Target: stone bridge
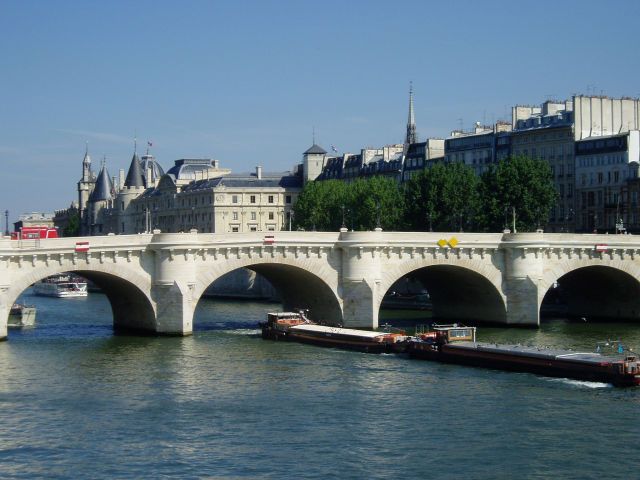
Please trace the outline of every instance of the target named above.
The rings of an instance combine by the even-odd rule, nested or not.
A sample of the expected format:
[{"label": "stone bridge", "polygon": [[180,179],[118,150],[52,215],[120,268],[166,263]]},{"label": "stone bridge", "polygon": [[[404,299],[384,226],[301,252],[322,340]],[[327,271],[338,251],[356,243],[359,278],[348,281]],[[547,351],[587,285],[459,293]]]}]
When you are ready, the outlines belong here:
[{"label": "stone bridge", "polygon": [[[6,338],[8,310],[23,291],[35,282],[56,273],[74,272],[95,282],[106,294],[112,307],[114,328],[144,331],[159,334],[187,335],[192,332],[194,310],[205,289],[222,275],[243,267],[253,270],[267,278],[280,293],[285,308],[309,308],[313,319],[347,326],[374,328],[378,326],[378,312],[384,295],[396,281],[410,274],[426,285],[431,297],[435,318],[442,320],[482,321],[522,326],[538,326],[541,305],[546,293],[559,281],[562,285],[570,315],[630,320],[640,319],[640,237],[628,235],[584,235],[533,233],[519,234],[499,233],[349,232],[344,230],[340,232],[287,232],[238,234],[162,233],[156,230],[151,234],[13,241],[6,238],[0,239],[0,338]],[[80,251],[76,243],[89,241],[89,251]]]}]

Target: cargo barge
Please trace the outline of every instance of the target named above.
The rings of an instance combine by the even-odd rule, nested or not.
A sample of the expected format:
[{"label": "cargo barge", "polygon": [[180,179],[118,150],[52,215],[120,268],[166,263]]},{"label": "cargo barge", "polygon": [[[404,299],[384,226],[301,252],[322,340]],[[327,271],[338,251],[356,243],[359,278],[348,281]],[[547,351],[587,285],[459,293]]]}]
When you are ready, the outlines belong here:
[{"label": "cargo barge", "polygon": [[291,341],[335,348],[354,350],[369,353],[388,353],[404,351],[408,337],[404,333],[380,332],[344,328],[340,327],[321,325],[308,319],[304,311],[298,312],[288,312],[268,313],[266,322],[260,323],[263,339]]},{"label": "cargo barge", "polygon": [[640,362],[636,354],[620,347],[618,355],[603,355],[599,353],[573,352],[565,350],[514,345],[502,345],[476,342],[476,328],[456,325],[436,325],[428,332],[410,338],[406,344],[406,350],[410,357],[441,362],[512,371],[533,373],[539,375],[608,383],[621,387],[640,385]]}]

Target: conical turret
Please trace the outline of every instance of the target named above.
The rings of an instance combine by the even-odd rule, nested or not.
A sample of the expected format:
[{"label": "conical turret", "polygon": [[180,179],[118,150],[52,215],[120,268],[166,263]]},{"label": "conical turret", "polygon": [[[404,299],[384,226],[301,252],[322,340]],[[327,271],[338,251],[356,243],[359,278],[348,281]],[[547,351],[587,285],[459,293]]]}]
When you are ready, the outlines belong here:
[{"label": "conical turret", "polygon": [[131,161],[131,162],[126,179],[124,183],[124,187],[144,187],[145,184],[139,158],[135,152]]},{"label": "conical turret", "polygon": [[92,202],[105,201],[112,200],[114,191],[112,182],[106,167],[106,163],[103,163],[102,168],[97,178],[94,189],[89,198],[89,201]]}]

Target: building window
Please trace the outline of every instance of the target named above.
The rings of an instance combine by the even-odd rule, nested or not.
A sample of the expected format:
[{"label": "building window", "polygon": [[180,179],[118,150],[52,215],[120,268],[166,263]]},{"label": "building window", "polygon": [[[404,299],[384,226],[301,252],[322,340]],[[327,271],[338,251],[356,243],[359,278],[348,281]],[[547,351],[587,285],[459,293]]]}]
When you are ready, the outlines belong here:
[{"label": "building window", "polygon": [[240,229],[236,226],[235,226],[231,228],[231,230],[233,233],[237,233],[239,230]]},{"label": "building window", "polygon": [[269,212],[268,214],[268,218],[269,220],[273,220],[274,218],[274,212]]},{"label": "building window", "polygon": [[253,232],[257,231],[257,227],[254,225],[255,226],[250,226],[250,231]]},{"label": "building window", "polygon": [[291,195],[287,195],[285,198],[285,200],[287,204],[291,204]]},{"label": "building window", "polygon": [[250,203],[255,204],[256,202],[256,197],[255,195],[251,195],[250,198]]},{"label": "building window", "polygon": [[237,204],[238,202],[238,195],[232,195],[232,202],[233,204]]},{"label": "building window", "polygon": [[273,195],[269,195],[268,198],[268,203],[272,204],[273,202],[274,204],[274,197]]},{"label": "building window", "polygon": [[251,212],[251,220],[256,220],[256,212]]},{"label": "building window", "polygon": [[233,213],[232,211],[232,220],[238,220],[238,212],[234,211]]}]

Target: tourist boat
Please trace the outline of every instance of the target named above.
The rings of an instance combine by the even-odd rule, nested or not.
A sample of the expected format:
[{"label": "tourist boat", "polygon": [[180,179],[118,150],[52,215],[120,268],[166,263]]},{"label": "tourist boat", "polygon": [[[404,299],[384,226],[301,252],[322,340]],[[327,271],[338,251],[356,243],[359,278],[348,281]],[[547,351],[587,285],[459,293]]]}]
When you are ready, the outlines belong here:
[{"label": "tourist boat", "polygon": [[476,328],[455,325],[434,325],[430,331],[412,337],[407,342],[406,350],[410,357],[449,363],[513,371],[534,373],[539,375],[608,383],[618,386],[640,386],[640,362],[636,354],[625,350],[622,345],[618,345],[617,355],[602,355],[600,347],[595,353],[515,345],[502,345],[476,342]]},{"label": "tourist boat", "polygon": [[263,339],[292,341],[336,348],[355,350],[370,353],[398,352],[403,350],[405,343],[408,338],[403,332],[379,332],[344,328],[333,326],[321,325],[308,319],[304,311],[298,312],[288,312],[268,313],[266,322],[260,323]]},{"label": "tourist boat", "polygon": [[88,292],[87,287],[87,282],[83,279],[76,276],[65,274],[61,274],[45,278],[41,281],[34,284],[34,292],[36,295],[62,298],[75,297],[86,297]]},{"label": "tourist boat", "polygon": [[425,292],[414,294],[403,294],[395,291],[387,294],[383,297],[380,307],[384,309],[397,310],[432,310],[432,305],[429,294]]},{"label": "tourist boat", "polygon": [[21,304],[13,304],[8,317],[8,321],[7,326],[15,328],[32,326],[35,324],[36,312],[36,308],[32,306],[29,306]]}]

